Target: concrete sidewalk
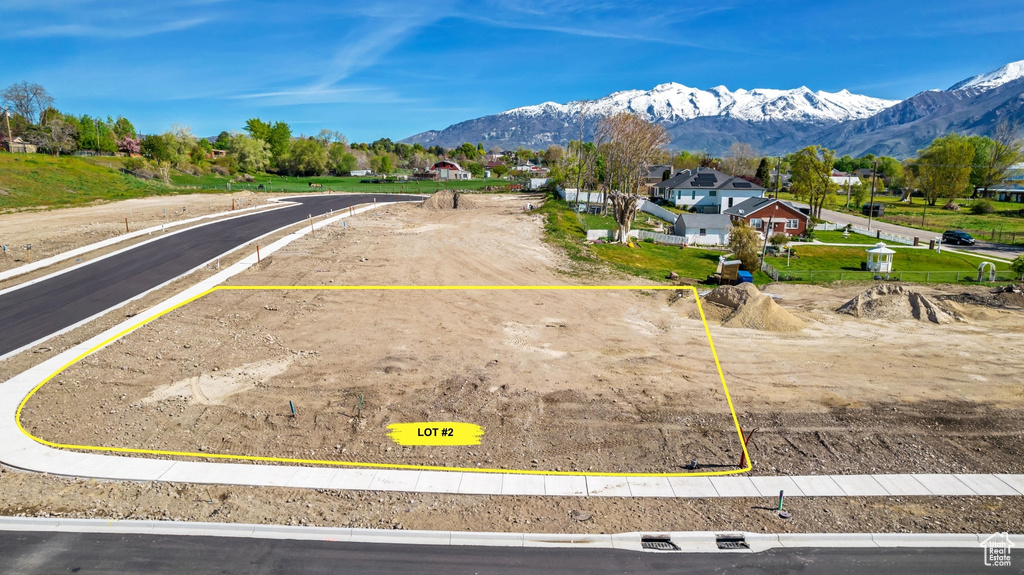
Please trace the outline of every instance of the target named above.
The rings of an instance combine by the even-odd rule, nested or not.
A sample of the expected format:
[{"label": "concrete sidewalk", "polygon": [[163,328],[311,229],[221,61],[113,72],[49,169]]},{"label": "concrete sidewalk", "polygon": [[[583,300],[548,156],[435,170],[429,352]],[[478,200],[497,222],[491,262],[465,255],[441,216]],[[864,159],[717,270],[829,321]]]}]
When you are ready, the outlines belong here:
[{"label": "concrete sidewalk", "polygon": [[[48,474],[99,479],[310,488],[500,495],[635,497],[774,497],[783,489],[788,496],[961,496],[965,495],[1016,496],[1024,495],[1024,475],[917,474],[905,475],[643,477],[427,471],[342,467],[314,467],[153,459],[67,451],[48,447],[29,438],[18,427],[14,416],[22,400],[41,382],[76,357],[121,332],[218,285],[256,263],[255,253],[133,318],[47,360],[0,385],[0,462],[11,467]],[[265,257],[311,231],[307,226],[260,250]],[[319,228],[342,219],[346,214],[319,221],[313,228]],[[353,210],[358,213],[375,208],[370,206]]]}]

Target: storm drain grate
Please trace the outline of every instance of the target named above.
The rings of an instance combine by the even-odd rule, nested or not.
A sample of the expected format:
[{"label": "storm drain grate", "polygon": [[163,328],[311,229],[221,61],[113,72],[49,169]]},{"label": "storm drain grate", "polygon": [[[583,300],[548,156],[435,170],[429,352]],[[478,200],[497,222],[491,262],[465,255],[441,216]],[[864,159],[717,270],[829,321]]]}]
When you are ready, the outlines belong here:
[{"label": "storm drain grate", "polygon": [[741,535],[718,535],[716,538],[716,542],[719,549],[730,550],[749,549],[749,545],[745,540],[745,536]]},{"label": "storm drain grate", "polygon": [[642,537],[641,544],[643,549],[647,549],[661,551],[678,551],[680,548],[671,542],[670,538],[666,537]]}]

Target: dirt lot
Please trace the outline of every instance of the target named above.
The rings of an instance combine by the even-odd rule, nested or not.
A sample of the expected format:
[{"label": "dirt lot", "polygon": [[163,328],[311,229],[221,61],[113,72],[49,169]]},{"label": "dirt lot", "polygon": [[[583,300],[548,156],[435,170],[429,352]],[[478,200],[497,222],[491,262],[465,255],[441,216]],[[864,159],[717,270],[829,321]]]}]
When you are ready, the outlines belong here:
[{"label": "dirt lot", "polygon": [[[142,198],[85,207],[40,211],[26,211],[0,215],[0,243],[8,246],[7,256],[0,256],[0,272],[28,263],[27,244],[32,244],[31,260],[35,261],[80,247],[124,234],[125,230],[124,219],[129,219],[129,230],[137,230],[179,221],[213,213],[229,211],[234,199],[236,209],[264,205],[271,199],[285,194],[254,194],[247,191],[230,194],[196,194]],[[126,243],[113,249],[118,249],[131,244]],[[100,254],[88,254],[87,259]]]},{"label": "dirt lot", "polygon": [[[58,441],[324,459],[550,469],[676,471],[693,457],[705,465],[736,465],[737,444],[694,304],[660,292],[289,292],[217,292],[145,327],[48,383],[29,405],[24,421],[39,436]],[[740,323],[723,307],[707,303],[713,338],[744,428],[758,428],[751,443],[756,473],[965,472],[1022,472],[1022,377],[1020,300],[961,288],[920,288],[967,320],[948,324],[856,318],[833,311],[869,286],[827,288],[776,284],[765,290],[806,326],[800,331],[777,331],[720,325],[754,325],[748,313]],[[42,476],[4,469],[0,474],[0,514],[16,515],[194,520],[390,528],[558,532],[657,530],[1016,532],[1024,530],[1024,498],[790,498],[793,520],[781,521],[761,499],[655,500],[462,496],[90,481]],[[354,217],[348,225],[301,239],[235,280],[238,285],[559,285],[636,284],[632,278],[579,271],[541,241],[540,221],[519,209],[525,201],[507,196],[478,199],[470,211],[432,211],[404,205]],[[427,419],[471,421],[487,427],[482,446],[398,448],[383,435],[387,423]],[[9,376],[53,352],[12,357],[0,371]],[[569,512],[590,512],[592,520],[577,523]],[[354,412],[359,394],[366,400],[362,418]],[[294,400],[300,416],[289,418],[287,401]]]},{"label": "dirt lot", "polygon": [[[158,320],[64,372],[31,400],[24,421],[36,435],[57,442],[316,459],[516,469],[678,472],[693,459],[719,470],[737,466],[738,442],[694,304],[665,292],[289,291],[218,292]],[[795,332],[733,327],[724,309],[708,304],[712,333],[743,426],[757,430],[750,445],[757,474],[908,472],[1022,472],[1021,424],[1024,413],[1020,308],[975,305],[997,301],[981,292],[965,300],[956,288],[924,288],[927,295],[958,297],[950,305],[967,320],[943,325],[909,319],[872,320],[837,314],[835,310],[868,286],[833,288],[775,285],[766,290],[805,327]],[[412,206],[393,207],[352,219],[352,225],[301,239],[235,280],[241,285],[588,285],[636,282],[599,273],[564,273],[569,264],[542,240],[540,218],[521,211],[522,197],[474,197],[473,210],[435,211]],[[398,447],[385,436],[388,423],[449,420],[474,422],[487,428],[481,445],[472,447]],[[355,409],[360,394],[365,400],[361,418]],[[287,402],[295,403],[299,416],[291,418]]]}]

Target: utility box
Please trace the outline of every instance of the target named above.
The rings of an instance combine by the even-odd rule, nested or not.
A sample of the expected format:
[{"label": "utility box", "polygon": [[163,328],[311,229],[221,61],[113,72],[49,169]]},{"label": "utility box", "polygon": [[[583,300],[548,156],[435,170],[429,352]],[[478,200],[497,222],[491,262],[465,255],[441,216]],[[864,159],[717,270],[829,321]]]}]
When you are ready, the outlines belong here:
[{"label": "utility box", "polygon": [[741,261],[737,260],[727,260],[723,257],[720,257],[717,273],[719,275],[721,284],[733,284],[737,278],[740,271]]},{"label": "utility box", "polygon": [[881,203],[865,203],[862,207],[862,213],[866,216],[879,217],[884,215],[885,205]]}]

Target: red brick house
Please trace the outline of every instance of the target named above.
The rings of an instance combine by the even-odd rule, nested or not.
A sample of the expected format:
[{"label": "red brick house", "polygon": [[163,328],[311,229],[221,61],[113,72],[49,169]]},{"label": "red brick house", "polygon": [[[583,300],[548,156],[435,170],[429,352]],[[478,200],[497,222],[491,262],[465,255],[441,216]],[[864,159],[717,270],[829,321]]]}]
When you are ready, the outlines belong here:
[{"label": "red brick house", "polygon": [[741,219],[746,220],[750,226],[763,234],[770,236],[781,233],[791,236],[798,236],[805,233],[809,222],[809,217],[798,209],[787,202],[775,199],[765,198],[750,198],[723,211],[734,221]]}]

